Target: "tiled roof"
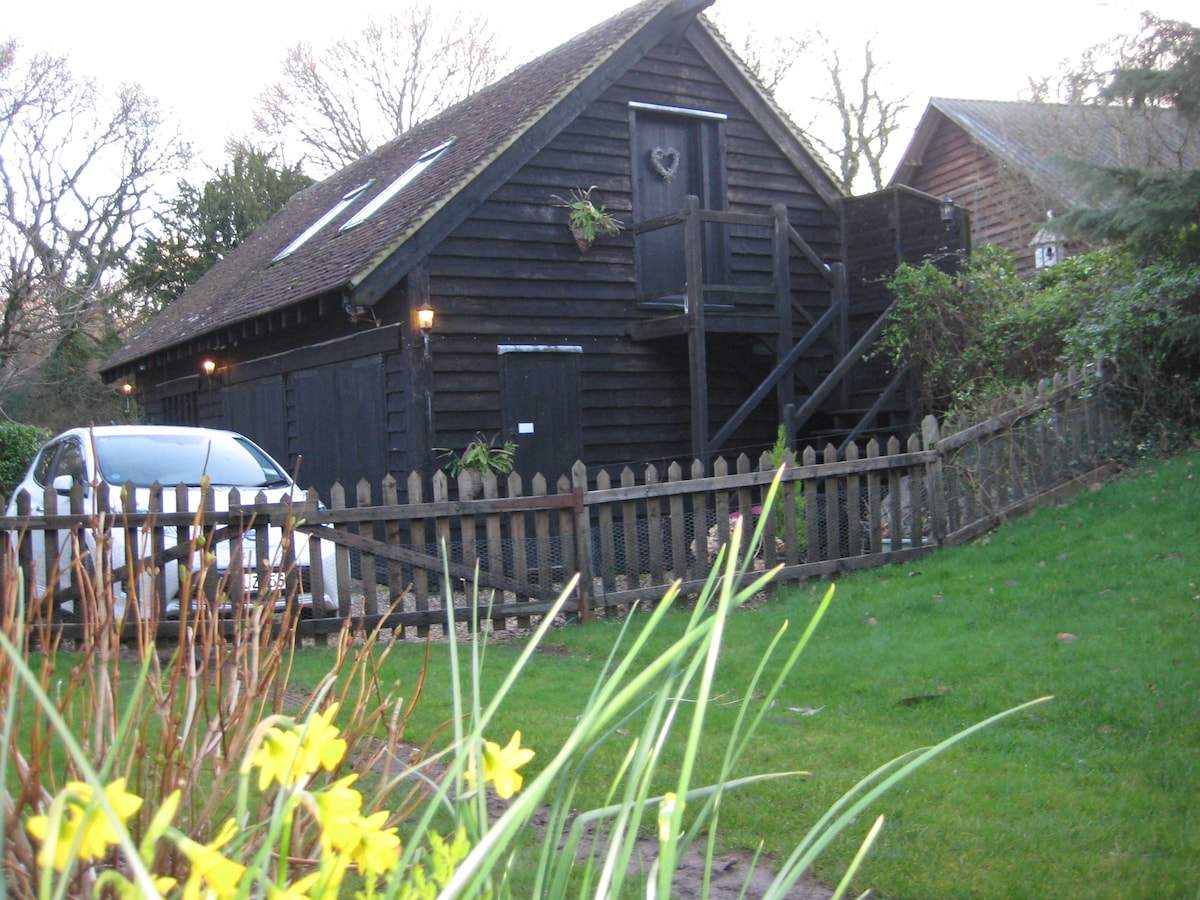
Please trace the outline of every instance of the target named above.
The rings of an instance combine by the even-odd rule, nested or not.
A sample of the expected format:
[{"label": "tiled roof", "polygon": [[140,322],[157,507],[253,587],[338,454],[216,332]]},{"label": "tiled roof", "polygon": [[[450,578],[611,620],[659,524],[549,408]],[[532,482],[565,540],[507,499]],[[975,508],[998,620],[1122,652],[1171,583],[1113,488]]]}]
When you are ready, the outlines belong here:
[{"label": "tiled roof", "polygon": [[1200,135],[1170,109],[1129,109],[1121,107],[933,98],[891,183],[905,183],[912,169],[920,165],[922,156],[935,128],[939,113],[957,125],[993,155],[1019,171],[1034,184],[1069,207],[1081,201],[1078,182],[1071,174],[1071,161],[1080,161],[1105,167],[1148,169],[1190,169],[1200,167]]},{"label": "tiled roof", "polygon": [[[225,259],[211,269],[109,359],[102,368],[109,370],[188,340],[330,292],[348,294],[373,272],[554,108],[578,90],[614,53],[658,17],[693,16],[713,0],[644,0],[519,69],[292,198],[284,208]],[[341,233],[338,227],[412,165],[423,153],[452,139],[453,143],[440,158],[363,224]],[[372,186],[340,216],[291,255],[272,264],[277,254],[353,189],[373,179]],[[530,156],[538,147],[522,147]]]}]

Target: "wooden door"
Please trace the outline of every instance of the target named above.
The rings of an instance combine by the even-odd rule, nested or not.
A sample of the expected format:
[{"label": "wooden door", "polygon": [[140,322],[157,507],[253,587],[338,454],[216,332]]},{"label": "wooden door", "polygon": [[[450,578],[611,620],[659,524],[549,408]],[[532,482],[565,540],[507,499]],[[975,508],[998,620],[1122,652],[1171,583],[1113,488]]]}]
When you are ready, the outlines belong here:
[{"label": "wooden door", "polygon": [[387,420],[384,413],[382,360],[378,355],[299,371],[291,375],[292,402],[295,410],[290,439],[292,464],[301,455],[299,482],[303,487],[315,486],[327,501],[330,487],[337,480],[353,498],[358,479],[367,478],[376,494],[386,471]]},{"label": "wooden door", "polygon": [[[698,197],[702,209],[725,209],[724,162],[722,148],[721,116],[714,114],[681,114],[655,109],[636,107],[632,110],[634,217],[638,222],[682,211],[689,195]],[[674,225],[636,236],[636,260],[640,299],[681,302],[686,290],[686,263],[684,255],[684,226]],[[706,281],[723,280],[725,254],[723,230],[712,226],[705,229],[703,244]]]},{"label": "wooden door", "polygon": [[227,386],[222,390],[226,427],[248,437],[282,463],[288,459],[287,416],[283,376],[276,375]]},{"label": "wooden door", "polygon": [[506,438],[516,442],[515,468],[525,481],[526,491],[533,474],[540,473],[545,476],[552,492],[559,476],[569,475],[571,467],[583,456],[580,365],[583,348],[576,346],[501,346],[500,353],[503,428]]}]

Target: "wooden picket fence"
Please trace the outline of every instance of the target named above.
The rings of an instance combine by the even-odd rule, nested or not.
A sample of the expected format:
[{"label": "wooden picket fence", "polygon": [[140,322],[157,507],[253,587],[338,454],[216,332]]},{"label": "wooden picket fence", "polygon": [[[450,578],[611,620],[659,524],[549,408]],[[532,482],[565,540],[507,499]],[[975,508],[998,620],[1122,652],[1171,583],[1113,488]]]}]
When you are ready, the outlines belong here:
[{"label": "wooden picket fence", "polygon": [[[314,602],[298,631],[320,637],[339,630],[347,618],[420,637],[448,626],[447,596],[456,623],[490,619],[496,627],[521,627],[548,611],[556,597],[574,582],[562,614],[568,619],[587,619],[660,598],[674,581],[688,594],[699,590],[738,516],[757,525],[777,470],[768,453],[759,458],[715,459],[710,470],[700,464],[590,472],[580,463],[553,486],[537,475],[526,489],[520,478],[485,478],[482,498],[464,500],[442,471],[427,480],[412,472],[403,483],[389,475],[377,496],[364,480],[351,497],[337,485],[325,509],[313,493],[300,505],[241,504],[235,494],[227,511],[152,513],[132,510],[106,517],[85,514],[79,490],[61,515],[48,494],[45,515],[0,520],[11,547],[36,528],[46,531],[46,546],[57,546],[61,533],[93,529],[92,548],[110,546],[104,530],[124,529],[125,559],[100,561],[113,579],[129,584],[143,574],[159,632],[179,627],[165,620],[166,600],[153,586],[164,584],[164,566],[178,565],[181,580],[195,569],[195,523],[202,520],[206,547],[228,540],[235,562],[248,531],[266,546],[270,529],[308,535],[306,559],[292,559],[286,540],[282,557],[271,564],[287,575],[273,582],[261,559],[253,582],[320,597],[327,590],[337,598],[333,609]],[[893,563],[977,536],[1008,518],[1110,475],[1115,425],[1107,410],[1098,366],[1057,377],[993,407],[973,425],[925,420],[920,435],[844,447],[807,448],[785,460],[777,501],[765,515],[763,544],[744,570],[780,568],[776,580],[806,579]],[[58,567],[70,567],[75,582],[57,590],[65,598],[97,564],[70,566],[70,560],[33,560],[25,553],[26,583],[36,583],[36,566],[44,566],[43,583],[55,584]],[[248,575],[235,563],[208,578],[206,597],[242,596]]]}]

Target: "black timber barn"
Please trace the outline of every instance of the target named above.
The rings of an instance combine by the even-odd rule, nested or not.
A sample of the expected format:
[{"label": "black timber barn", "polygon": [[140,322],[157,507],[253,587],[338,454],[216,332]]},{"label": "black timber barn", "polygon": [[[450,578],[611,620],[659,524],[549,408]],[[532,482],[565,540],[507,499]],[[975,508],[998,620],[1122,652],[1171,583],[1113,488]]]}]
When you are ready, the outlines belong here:
[{"label": "black timber barn", "polygon": [[[552,485],[579,458],[591,468],[756,453],[774,442],[778,423],[787,420],[800,439],[908,429],[915,413],[884,371],[856,365],[885,306],[877,283],[900,259],[918,259],[950,240],[934,199],[911,191],[847,200],[809,146],[700,12],[713,0],[645,0],[541,57],[300,194],[104,363],[105,379],[129,382],[149,421],[233,428],[255,439],[324,494],[331,485],[437,468],[440,448],[462,449],[476,433],[508,436],[518,443],[517,470],[527,478],[541,471]],[[582,253],[569,232],[560,198],[587,187],[626,227]],[[434,324],[422,331],[416,313],[431,309]],[[860,238],[847,240],[848,213]]]}]

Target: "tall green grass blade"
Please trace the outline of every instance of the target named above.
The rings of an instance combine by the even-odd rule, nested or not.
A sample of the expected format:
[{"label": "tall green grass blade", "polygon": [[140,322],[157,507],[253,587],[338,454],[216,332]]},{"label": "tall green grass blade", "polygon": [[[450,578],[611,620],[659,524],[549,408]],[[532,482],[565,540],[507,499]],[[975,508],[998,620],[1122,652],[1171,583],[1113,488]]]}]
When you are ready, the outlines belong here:
[{"label": "tall green grass blade", "polygon": [[850,886],[855,876],[865,860],[871,848],[874,844],[884,824],[884,816],[880,815],[876,819],[868,833],[842,877],[830,900],[841,900]]}]

